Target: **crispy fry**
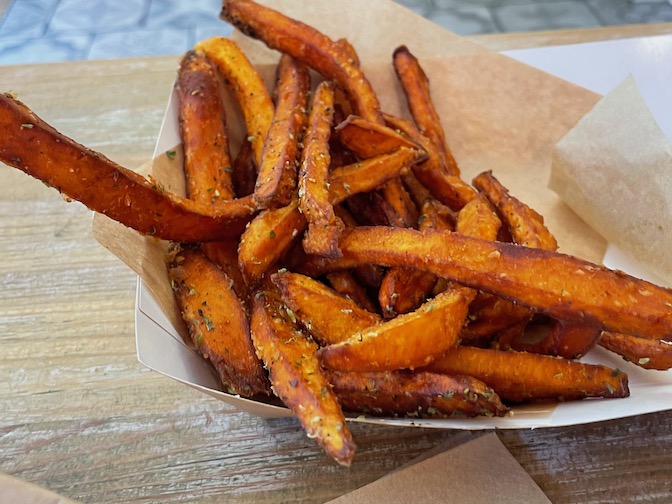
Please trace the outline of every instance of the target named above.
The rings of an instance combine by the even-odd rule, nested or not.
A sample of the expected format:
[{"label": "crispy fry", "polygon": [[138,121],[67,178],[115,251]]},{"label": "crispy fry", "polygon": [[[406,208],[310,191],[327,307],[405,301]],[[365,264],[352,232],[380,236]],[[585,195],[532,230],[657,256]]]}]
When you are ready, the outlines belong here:
[{"label": "crispy fry", "polygon": [[250,336],[250,331],[245,309],[233,290],[230,278],[196,249],[188,248],[181,250],[176,250],[169,259],[169,273],[177,302],[194,344],[199,352],[213,364],[229,392],[249,397],[259,393],[270,394],[270,387],[261,363],[255,353]]},{"label": "crispy fry", "polygon": [[[287,250],[296,237],[306,229],[307,223],[305,217],[299,210],[298,199],[294,199],[285,207],[274,209],[267,209],[252,220],[242,236],[239,249],[239,264],[245,280],[251,284],[259,280],[268,267],[276,262]],[[416,162],[421,154],[416,151],[408,149],[400,149],[392,153],[360,162],[354,165],[338,168],[331,171],[329,179],[329,187],[332,204],[336,204],[353,194],[371,190],[398,174],[402,170]]]},{"label": "crispy fry", "polygon": [[378,99],[369,82],[361,70],[357,61],[353,61],[350,50],[344,49],[343,44],[332,40],[317,30],[299,21],[291,19],[277,11],[248,0],[225,0],[222,6],[221,17],[251,37],[261,40],[269,47],[290,55],[321,74],[327,80],[334,80],[346,93],[356,114],[379,123],[383,122]]},{"label": "crispy fry", "polygon": [[248,290],[238,266],[238,256],[237,252],[238,244],[238,240],[232,239],[201,243],[200,248],[207,258],[219,267],[225,273],[232,283],[232,287],[240,300],[247,300]]},{"label": "crispy fry", "polygon": [[461,284],[490,292],[525,305],[558,319],[595,323],[608,330],[654,339],[672,338],[672,291],[617,271],[568,255],[506,243],[492,242],[449,232],[421,232],[409,229],[371,227],[344,231],[339,244],[343,254],[342,260],[331,260],[312,258],[303,267],[313,271],[350,267],[372,262],[380,265],[422,268]]},{"label": "crispy fry", "polygon": [[543,217],[522,202],[510,195],[507,189],[489,172],[483,172],[473,180],[474,186],[487,195],[488,198],[498,210],[503,220],[507,225],[513,239],[517,243],[524,246],[553,250],[557,250],[557,242],[543,222]]},{"label": "crispy fry", "polygon": [[445,350],[457,344],[459,335],[466,318],[468,306],[475,294],[471,289],[455,287],[428,301],[414,312],[401,315],[391,320],[354,333],[349,339],[322,348],[317,352],[323,367],[344,371],[380,371],[402,369],[412,369],[426,365]]},{"label": "crispy fry", "polygon": [[503,400],[514,402],[549,399],[556,400],[568,400],[592,397],[615,398],[629,396],[627,374],[601,365],[593,365],[556,357],[523,352],[491,350],[462,346],[458,346],[449,350],[425,369],[431,372],[450,374],[466,374],[481,380],[493,388]]},{"label": "crispy fry", "polygon": [[453,416],[462,416],[471,417],[479,415],[492,416],[503,416],[508,410],[494,391],[479,380],[466,376],[450,376],[425,372],[412,373],[397,371],[357,373],[333,371],[327,370],[326,375],[344,410],[365,413],[377,416],[401,416],[427,418],[443,418]]},{"label": "crispy fry", "polygon": [[458,213],[455,231],[459,233],[488,240],[495,241],[497,238],[501,222],[488,200],[484,196],[479,194],[472,200],[465,205]]},{"label": "crispy fry", "polygon": [[665,340],[651,340],[618,333],[605,332],[600,336],[599,345],[621,356],[626,360],[631,362],[645,369],[666,370],[672,368],[672,342]]},{"label": "crispy fry", "polygon": [[261,166],[263,147],[274,116],[274,106],[270,95],[263,81],[255,68],[234,41],[230,39],[216,36],[202,41],[195,45],[195,50],[204,52],[217,67],[227,87],[233,95],[242,110],[247,132],[247,136],[253,144],[257,166]]},{"label": "crispy fry", "polygon": [[382,124],[370,121],[357,116],[350,115],[342,122],[337,125],[334,131],[335,137],[346,147],[353,152],[361,159],[373,157],[391,152],[401,147],[419,150],[423,149],[419,145],[400,133]]},{"label": "crispy fry", "polygon": [[360,307],[352,300],[337,293],[320,282],[304,275],[287,272],[281,272],[272,276],[273,283],[280,289],[282,298],[285,303],[321,345],[328,345],[340,342],[348,338],[355,332],[373,326],[382,320],[374,313]]},{"label": "crispy fry", "polygon": [[283,55],[278,66],[276,89],[276,106],[274,118],[269,130],[264,147],[262,160],[254,192],[254,199],[260,208],[283,206],[289,202],[296,185],[297,165],[299,161],[299,147],[307,120],[307,112],[310,88],[310,76],[307,68],[289,56]]},{"label": "crispy fry", "polygon": [[232,178],[232,165],[229,153],[228,136],[226,125],[226,115],[223,102],[221,81],[214,68],[205,54],[197,51],[188,51],[181,60],[176,87],[179,98],[179,124],[184,154],[184,168],[187,190],[187,195],[190,199],[204,203],[215,203],[221,199],[231,199],[235,197]]},{"label": "crispy fry", "polygon": [[380,288],[378,296],[383,316],[387,318],[393,318],[401,314],[413,311],[423,303],[437,282],[437,277],[433,274],[423,270],[404,268],[391,268],[386,273]]},{"label": "crispy fry", "polygon": [[160,185],[111,161],[101,154],[86,148],[58,132],[17,100],[6,94],[0,94],[0,129],[3,133],[3,141],[0,147],[0,160],[44,182],[70,198],[78,201],[88,207],[142,233],[169,240],[189,242],[210,241],[239,235],[256,211],[250,197],[221,201],[214,205],[207,205],[189,200],[165,191]]},{"label": "crispy fry", "polygon": [[257,175],[257,168],[254,159],[254,154],[252,145],[248,140],[244,140],[241,145],[240,149],[233,162],[233,179],[235,192],[238,197],[247,196],[252,194],[255,187]]},{"label": "crispy fry", "polygon": [[291,319],[281,301],[268,290],[257,292],[252,299],[251,333],[257,353],[268,370],[273,390],[298,418],[310,438],[314,438],[323,449],[341,465],[350,466],[355,453],[355,445],[339,404],[321,369],[315,354],[317,346]]},{"label": "crispy fry", "polygon": [[340,254],[338,248],[338,238],[344,227],[343,221],[334,214],[329,187],[329,170],[330,162],[329,143],[334,106],[334,96],[332,86],[324,80],[318,85],[313,97],[301,159],[301,168],[299,174],[299,206],[308,223],[308,228],[302,244],[306,252],[337,258]]},{"label": "crispy fry", "polygon": [[429,81],[419,62],[406,46],[401,45],[393,53],[393,64],[396,73],[406,97],[409,109],[420,132],[428,138],[435,148],[442,166],[448,175],[459,176],[460,170],[447,144],[441,121],[432,101]]}]

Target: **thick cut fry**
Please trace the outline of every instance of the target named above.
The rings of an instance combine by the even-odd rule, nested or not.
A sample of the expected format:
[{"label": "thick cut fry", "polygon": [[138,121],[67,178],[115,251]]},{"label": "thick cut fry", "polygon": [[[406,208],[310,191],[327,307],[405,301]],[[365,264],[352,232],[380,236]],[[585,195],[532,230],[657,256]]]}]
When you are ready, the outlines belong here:
[{"label": "thick cut fry", "polygon": [[274,106],[270,95],[263,81],[255,68],[235,42],[230,39],[216,36],[202,41],[195,45],[195,50],[204,52],[216,66],[226,85],[233,95],[242,111],[248,137],[253,145],[257,167],[262,165],[262,153],[265,141],[274,116]]},{"label": "thick cut fry", "polygon": [[403,268],[391,268],[386,273],[380,288],[378,296],[383,316],[387,318],[393,318],[401,314],[413,311],[423,303],[437,282],[437,277],[433,274],[423,270]]},{"label": "thick cut fry", "polygon": [[339,404],[321,369],[315,354],[318,346],[296,326],[280,300],[267,291],[259,291],[253,297],[252,304],[251,329],[253,341],[258,355],[268,370],[273,390],[297,417],[310,438],[314,438],[323,449],[341,465],[350,466],[355,453],[355,445]]},{"label": "thick cut fry", "polygon": [[256,185],[257,173],[257,168],[254,159],[254,154],[252,145],[248,140],[244,140],[233,162],[233,177],[235,192],[238,197],[247,196],[252,194]]},{"label": "thick cut fry", "polygon": [[214,68],[205,54],[197,51],[188,51],[181,60],[176,87],[179,98],[179,124],[184,154],[184,167],[187,195],[190,199],[204,203],[215,203],[221,199],[231,199],[235,197],[232,175],[232,165],[229,153],[228,137],[221,81]]},{"label": "thick cut fry", "polygon": [[[246,282],[252,284],[259,280],[267,269],[285,254],[292,242],[306,229],[307,223],[305,217],[299,210],[298,199],[294,198],[285,208],[267,209],[252,220],[242,236],[239,249],[239,264]],[[360,162],[354,165],[333,169],[330,174],[329,187],[332,204],[336,204],[354,194],[371,190],[393,177],[420,158],[418,151],[403,148],[392,153]]]},{"label": "thick cut fry", "polygon": [[318,352],[322,365],[327,368],[343,371],[380,371],[402,369],[412,369],[424,366],[445,350],[457,344],[459,335],[466,318],[468,306],[475,295],[471,289],[455,287],[428,301],[414,312],[401,315],[391,320],[354,333],[350,338],[342,342],[321,348]]},{"label": "thick cut fry", "polygon": [[296,186],[297,166],[299,159],[299,147],[306,124],[310,89],[310,76],[307,68],[289,56],[283,55],[280,60],[276,88],[276,106],[274,118],[269,130],[263,150],[262,162],[254,191],[254,199],[258,206],[262,208],[282,206],[288,204]]},{"label": "thick cut fry", "polygon": [[177,302],[197,350],[214,365],[229,392],[249,397],[259,393],[270,394],[270,387],[261,363],[255,353],[250,336],[250,330],[245,309],[233,290],[231,281],[227,275],[196,249],[176,250],[169,259],[169,273]]},{"label": "thick cut fry", "polygon": [[351,115],[337,125],[334,131],[335,137],[346,147],[357,155],[360,159],[364,159],[388,153],[402,147],[421,150],[419,145],[400,133],[384,125]]},{"label": "thick cut fry", "polygon": [[37,116],[24,105],[7,94],[0,94],[0,129],[4,138],[0,149],[0,161],[40,180],[72,199],[81,202],[86,206],[142,233],[169,240],[188,242],[210,241],[239,235],[256,211],[250,198],[221,201],[214,205],[207,205],[189,200],[167,192],[159,185],[64,136]]},{"label": "thick cut fry", "polygon": [[454,416],[471,417],[480,415],[491,416],[503,416],[508,410],[494,391],[478,379],[466,376],[450,376],[425,372],[412,373],[397,371],[358,373],[332,371],[326,370],[326,375],[344,410],[358,413],[362,412],[376,416],[399,416],[427,418],[442,418]]},{"label": "thick cut fry", "polygon": [[353,61],[350,50],[344,49],[342,44],[332,40],[317,30],[299,21],[290,18],[274,10],[249,0],[225,0],[222,6],[221,17],[249,36],[263,41],[267,46],[290,55],[321,74],[327,80],[334,80],[346,93],[356,114],[379,123],[383,122],[378,99],[369,82],[360,69],[357,61]]},{"label": "thick cut fry", "polygon": [[621,356],[626,360],[631,362],[645,369],[666,370],[672,368],[672,342],[665,340],[651,340],[618,333],[604,332],[599,339],[599,345]]},{"label": "thick cut fry", "polygon": [[557,357],[523,352],[492,350],[462,346],[458,346],[449,350],[427,367],[426,371],[449,374],[465,374],[481,380],[493,388],[504,401],[516,402],[547,399],[556,400],[570,400],[591,397],[616,398],[625,397],[629,395],[627,374],[601,365],[593,365]]},{"label": "thick cut fry", "polygon": [[406,97],[409,109],[420,132],[427,137],[434,146],[446,173],[450,175],[459,176],[460,171],[456,161],[446,142],[445,133],[442,126],[441,119],[436,111],[431,97],[429,80],[416,57],[412,54],[406,46],[400,46],[393,53],[393,66]]},{"label": "thick cut fry", "polygon": [[337,257],[341,254],[338,249],[338,238],[344,227],[343,221],[334,214],[329,187],[330,147],[331,128],[334,110],[334,95],[332,86],[326,81],[322,81],[317,87],[313,96],[301,159],[298,186],[299,206],[308,223],[308,228],[302,244],[306,252],[331,257]]},{"label": "thick cut fry", "polygon": [[280,290],[283,301],[321,345],[328,345],[344,341],[354,333],[379,323],[381,319],[375,314],[358,306],[353,300],[340,295],[320,282],[304,275],[287,272],[281,272],[272,276],[272,281]]},{"label": "thick cut fry", "polygon": [[484,196],[479,194],[459,211],[457,219],[455,232],[492,241],[496,240],[501,226],[501,222],[488,200]]},{"label": "thick cut fry", "polygon": [[458,283],[489,292],[520,303],[558,319],[595,323],[605,329],[652,339],[672,339],[672,291],[617,271],[571,256],[547,250],[529,248],[513,244],[487,241],[455,233],[379,227],[361,227],[353,230],[345,230],[339,243],[343,256],[339,261],[313,257],[304,261],[303,270],[316,272],[353,267],[366,263],[374,263],[390,267],[403,266],[427,270]]},{"label": "thick cut fry", "polygon": [[488,198],[497,209],[507,226],[514,241],[523,246],[553,250],[557,250],[557,242],[543,223],[543,219],[539,214],[523,203],[509,194],[508,190],[489,172],[483,172],[473,180],[474,186],[487,195]]},{"label": "thick cut fry", "polygon": [[233,239],[201,243],[200,248],[207,258],[219,267],[228,276],[236,293],[241,300],[247,300],[248,290],[238,266],[238,256],[237,251],[238,245],[238,241]]}]

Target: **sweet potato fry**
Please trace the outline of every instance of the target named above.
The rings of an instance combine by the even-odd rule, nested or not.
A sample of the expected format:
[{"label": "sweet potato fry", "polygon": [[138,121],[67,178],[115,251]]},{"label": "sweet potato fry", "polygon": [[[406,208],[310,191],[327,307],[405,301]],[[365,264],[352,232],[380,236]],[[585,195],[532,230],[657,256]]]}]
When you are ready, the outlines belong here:
[{"label": "sweet potato fry", "polygon": [[216,66],[226,85],[241,108],[246,127],[247,135],[253,145],[257,166],[261,166],[263,147],[274,116],[274,105],[270,95],[263,81],[257,71],[236,43],[231,39],[215,36],[202,41],[195,45],[195,50],[204,52]]},{"label": "sweet potato fry", "polygon": [[[260,278],[270,265],[275,263],[287,250],[295,238],[303,233],[307,225],[305,217],[299,210],[298,199],[294,199],[285,207],[274,209],[267,209],[252,220],[242,236],[239,251],[239,264],[245,280],[249,283],[254,283]],[[329,178],[329,189],[332,204],[336,204],[354,194],[371,190],[393,177],[397,176],[400,171],[416,162],[421,154],[414,150],[402,148],[395,152],[360,162],[349,166],[333,169]]]},{"label": "sweet potato fry", "polygon": [[297,166],[299,162],[299,147],[306,124],[310,89],[310,76],[307,68],[289,56],[283,55],[280,60],[277,72],[277,81],[275,89],[276,101],[275,115],[267,136],[263,151],[262,162],[254,191],[254,200],[260,208],[283,206],[289,202],[296,186]]},{"label": "sweet potato fry", "polygon": [[379,123],[383,122],[378,99],[369,82],[361,70],[357,61],[353,61],[350,51],[340,43],[332,40],[317,30],[297,20],[292,19],[274,10],[249,0],[225,0],[222,6],[221,17],[251,37],[261,40],[269,47],[290,55],[321,74],[327,80],[334,80],[346,93],[356,114]]},{"label": "sweet potato fry", "polygon": [[404,268],[390,268],[385,275],[378,296],[383,316],[387,318],[393,318],[401,314],[413,311],[423,303],[437,282],[437,277],[433,274],[423,270]]},{"label": "sweet potato fry", "polygon": [[321,345],[328,345],[340,342],[350,337],[353,333],[377,324],[382,320],[377,315],[359,306],[352,300],[337,293],[322,283],[309,277],[285,271],[272,275],[272,281],[280,290],[282,299],[286,305]]},{"label": "sweet potato fry", "polygon": [[455,176],[459,176],[460,171],[456,161],[446,142],[445,133],[442,126],[441,119],[435,109],[431,96],[429,80],[417,59],[406,46],[401,45],[393,53],[393,66],[406,97],[408,106],[412,116],[420,132],[427,137],[434,146],[439,157],[440,162],[447,174]]},{"label": "sweet potato fry", "polygon": [[372,262],[387,266],[404,266],[427,270],[461,284],[487,291],[527,306],[560,320],[573,320],[598,324],[605,329],[652,339],[668,339],[672,337],[672,291],[617,271],[571,256],[547,250],[529,248],[513,244],[488,241],[448,232],[420,232],[416,230],[378,227],[362,227],[352,230],[345,230],[339,243],[343,256],[339,261],[313,257],[304,264],[304,269],[314,271],[346,268]]},{"label": "sweet potato fry", "polygon": [[503,220],[507,225],[513,239],[517,243],[524,246],[552,250],[557,250],[557,242],[543,222],[543,218],[535,211],[514,197],[510,195],[507,189],[489,172],[483,172],[473,179],[474,186],[484,193],[497,209]]},{"label": "sweet potato fry", "polygon": [[233,290],[230,278],[194,247],[173,251],[169,259],[169,273],[177,302],[194,344],[203,356],[211,361],[229,392],[249,397],[259,393],[270,394],[270,386],[263,368],[255,353],[250,336],[250,330],[245,309]]},{"label": "sweet potato fry", "polygon": [[454,416],[462,416],[471,417],[479,415],[492,416],[503,416],[508,410],[494,391],[479,380],[468,376],[450,376],[426,372],[416,372],[412,373],[400,371],[357,373],[333,371],[327,370],[325,374],[345,411],[362,412],[376,416],[399,416],[429,418],[444,418]]},{"label": "sweet potato fry", "polygon": [[459,335],[466,318],[468,306],[475,294],[471,289],[455,287],[429,300],[416,311],[398,316],[391,320],[354,333],[347,340],[321,348],[318,353],[322,365],[327,368],[343,371],[380,371],[402,369],[412,369],[426,365],[438,354],[457,344]]},{"label": "sweet potato fry", "polygon": [[297,417],[310,438],[314,438],[323,449],[341,465],[347,466],[351,464],[356,449],[339,403],[323,373],[315,354],[317,346],[293,321],[280,300],[267,290],[257,292],[252,299],[251,332],[257,354],[268,370],[273,390]]},{"label": "sweet potato fry", "polygon": [[466,204],[458,213],[455,232],[487,240],[496,241],[501,223],[490,203],[484,196],[479,194],[472,200]]},{"label": "sweet potato fry", "polygon": [[626,360],[635,364],[645,369],[666,370],[672,368],[672,342],[667,340],[651,340],[618,333],[614,333],[605,331],[601,336],[599,340],[599,345],[621,356]]},{"label": "sweet potato fry", "polygon": [[629,395],[627,374],[601,365],[593,365],[562,358],[523,352],[493,350],[462,346],[458,346],[449,350],[424,369],[431,372],[450,374],[465,374],[481,380],[493,388],[504,401],[518,402],[536,400],[570,400],[591,397],[614,398],[625,397]]},{"label": "sweet potato fry", "polygon": [[0,147],[0,160],[42,181],[71,199],[79,201],[90,209],[103,214],[141,233],[169,240],[188,242],[210,241],[239,235],[256,211],[250,197],[221,201],[214,205],[195,202],[165,191],[161,185],[117,164],[98,153],[86,148],[58,132],[21,103],[7,94],[0,94],[0,129],[3,135],[3,141]]},{"label": "sweet potato fry", "polygon": [[244,140],[233,162],[233,180],[235,192],[238,197],[247,196],[252,194],[256,185],[257,173],[257,167],[254,158],[254,154],[252,145],[248,140]]},{"label": "sweet potato fry", "polygon": [[184,168],[187,190],[187,195],[190,199],[204,203],[215,203],[221,199],[231,199],[235,198],[232,176],[232,165],[229,153],[229,142],[226,124],[226,115],[223,101],[221,80],[212,64],[204,53],[195,51],[188,51],[182,59],[178,73],[176,88],[179,98],[179,123],[184,155]]},{"label": "sweet potato fry", "polygon": [[346,147],[353,152],[361,159],[373,157],[391,152],[401,147],[420,150],[420,146],[407,137],[388,127],[379,123],[370,121],[357,116],[350,115],[342,122],[337,125],[334,131],[335,137]]},{"label": "sweet potato fry", "polygon": [[306,252],[337,258],[340,254],[338,248],[338,238],[344,227],[342,220],[335,215],[331,201],[329,185],[330,149],[329,145],[334,107],[334,95],[332,87],[327,81],[322,81],[315,90],[309,116],[301,159],[301,166],[299,174],[299,206],[308,223],[308,228],[302,244]]}]

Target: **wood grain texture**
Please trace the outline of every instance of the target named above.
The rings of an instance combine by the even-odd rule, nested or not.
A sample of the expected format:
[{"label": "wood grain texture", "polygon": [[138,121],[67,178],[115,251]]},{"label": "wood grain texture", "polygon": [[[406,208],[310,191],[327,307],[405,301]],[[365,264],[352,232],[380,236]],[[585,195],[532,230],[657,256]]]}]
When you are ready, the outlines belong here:
[{"label": "wood grain texture", "polygon": [[[135,277],[123,264],[94,241],[90,230],[91,213],[77,203],[65,203],[56,192],[20,173],[0,165],[0,465],[0,470],[83,502],[324,502],[376,479],[439,444],[477,435],[455,431],[351,425],[360,450],[351,469],[338,468],[306,437],[295,419],[262,420],[244,413],[144,368],[136,359],[133,329]],[[0,81],[43,117],[70,136],[131,168],[150,158],[180,56],[120,60],[0,67]],[[499,432],[500,438],[553,502],[668,502],[672,500],[672,414],[666,412],[577,427]],[[515,36],[505,36],[496,45],[517,45]]]}]

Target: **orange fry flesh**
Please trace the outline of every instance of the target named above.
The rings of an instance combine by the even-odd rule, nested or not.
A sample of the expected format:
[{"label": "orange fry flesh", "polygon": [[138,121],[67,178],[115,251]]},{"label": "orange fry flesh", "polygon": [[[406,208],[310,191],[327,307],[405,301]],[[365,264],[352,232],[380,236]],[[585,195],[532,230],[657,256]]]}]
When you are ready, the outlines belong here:
[{"label": "orange fry flesh", "polygon": [[488,241],[448,232],[421,232],[409,229],[398,229],[379,227],[364,227],[343,232],[339,245],[343,253],[342,259],[334,261],[316,259],[304,263],[305,270],[329,269],[336,265],[340,268],[372,263],[387,266],[404,266],[425,269],[447,279],[515,301],[558,319],[583,321],[596,324],[608,330],[654,339],[670,339],[672,335],[672,290],[664,288],[619,272],[570,256],[547,250],[529,248],[513,244]]},{"label": "orange fry flesh", "polygon": [[354,333],[349,339],[321,348],[318,353],[322,365],[327,368],[343,371],[381,371],[401,369],[414,369],[428,364],[436,355],[457,344],[459,335],[465,320],[469,303],[473,300],[475,293],[469,289],[457,287],[442,293],[425,303],[416,311],[398,316],[391,320]]},{"label": "orange fry flesh", "polygon": [[331,200],[329,188],[330,147],[329,142],[334,110],[334,95],[332,86],[327,81],[321,81],[314,93],[302,152],[298,186],[299,206],[308,223],[307,233],[303,240],[303,246],[307,253],[313,253],[326,256],[338,256],[338,238],[344,227],[343,221],[335,215]]},{"label": "orange fry flesh", "polygon": [[454,416],[461,416],[471,417],[479,415],[492,416],[503,416],[508,410],[494,391],[480,380],[467,376],[450,376],[426,372],[418,372],[412,373],[395,371],[358,373],[331,371],[327,370],[325,373],[345,411],[363,412],[376,416],[402,416],[426,418],[444,418]]},{"label": "orange fry flesh", "polygon": [[215,203],[221,199],[231,199],[235,197],[232,174],[232,164],[229,153],[228,137],[221,81],[214,68],[204,53],[189,50],[182,59],[178,73],[176,89],[179,97],[179,123],[184,155],[184,171],[189,199],[205,203]]},{"label": "orange fry flesh", "polygon": [[341,465],[350,466],[355,453],[355,445],[339,404],[321,369],[315,354],[318,345],[299,330],[290,317],[281,302],[267,291],[259,291],[252,298],[251,332],[257,354],[268,370],[273,390],[293,412],[299,420],[310,438],[314,438],[323,449]]},{"label": "orange fry flesh", "polygon": [[221,17],[250,37],[261,40],[269,47],[290,55],[316,71],[327,80],[334,80],[346,93],[356,114],[379,123],[383,122],[378,99],[369,82],[359,67],[358,62],[353,60],[349,50],[343,48],[342,44],[329,38],[317,30],[299,21],[290,18],[274,10],[249,0],[225,0],[222,6]]},{"label": "orange fry flesh", "polygon": [[250,335],[249,325],[244,306],[237,297],[230,279],[225,273],[196,249],[184,249],[175,252],[169,261],[169,272],[176,300],[195,346],[201,354],[212,362],[229,392],[249,397],[259,393],[270,394],[270,387],[263,368],[255,353]]},{"label": "orange fry flesh", "polygon": [[614,398],[627,397],[629,394],[627,373],[600,365],[593,365],[552,356],[523,352],[492,350],[462,346],[458,346],[449,350],[424,369],[431,372],[450,374],[466,374],[481,380],[492,387],[503,400],[515,402],[534,400],[568,400],[592,397]]},{"label": "orange fry flesh", "polygon": [[299,146],[307,120],[308,97],[310,90],[310,76],[306,67],[287,55],[283,55],[278,66],[277,74],[275,115],[267,136],[263,151],[262,161],[254,191],[254,201],[262,208],[286,205],[290,200],[296,185],[296,178],[299,153]]},{"label": "orange fry flesh", "polygon": [[672,342],[665,340],[656,340],[646,339],[618,333],[604,332],[599,339],[599,345],[621,356],[626,360],[635,364],[645,369],[666,370],[672,368]]},{"label": "orange fry flesh", "polygon": [[295,315],[308,329],[321,345],[329,345],[343,341],[351,336],[355,332],[372,326],[380,322],[380,317],[360,307],[352,300],[338,294],[320,282],[304,275],[287,272],[281,272],[273,275],[272,281],[280,289],[282,299]]},{"label": "orange fry flesh", "polygon": [[274,116],[274,105],[270,95],[263,81],[255,68],[245,54],[233,40],[223,37],[216,36],[202,41],[195,45],[195,50],[204,52],[217,67],[224,82],[238,103],[242,111],[248,137],[253,145],[257,166],[261,166],[263,147]]},{"label": "orange fry flesh", "polygon": [[103,214],[141,233],[168,240],[191,242],[211,241],[239,235],[256,210],[250,197],[221,201],[214,205],[207,205],[189,200],[165,191],[161,186],[87,148],[64,136],[37,116],[24,105],[7,94],[0,94],[0,129],[3,133],[3,141],[0,150],[0,160],[42,181],[72,199],[80,202],[92,210]]},{"label": "orange fry flesh", "polygon": [[445,133],[441,124],[441,119],[436,111],[431,97],[429,81],[418,60],[409,50],[406,46],[399,46],[393,53],[393,63],[395,71],[405,94],[410,112],[421,133],[427,137],[434,146],[446,173],[450,175],[459,176],[459,168],[446,142]]},{"label": "orange fry flesh", "polygon": [[343,145],[356,154],[359,158],[364,159],[391,152],[401,147],[405,147],[413,149],[421,149],[421,147],[407,137],[392,129],[379,123],[369,121],[360,117],[351,115],[347,117],[344,121],[337,125],[335,129],[335,136]]}]

